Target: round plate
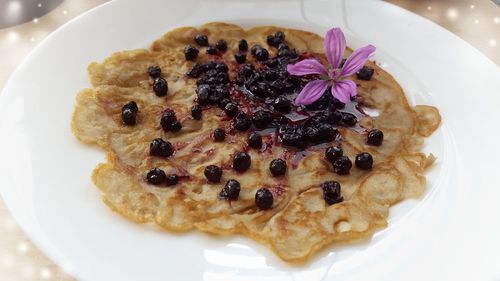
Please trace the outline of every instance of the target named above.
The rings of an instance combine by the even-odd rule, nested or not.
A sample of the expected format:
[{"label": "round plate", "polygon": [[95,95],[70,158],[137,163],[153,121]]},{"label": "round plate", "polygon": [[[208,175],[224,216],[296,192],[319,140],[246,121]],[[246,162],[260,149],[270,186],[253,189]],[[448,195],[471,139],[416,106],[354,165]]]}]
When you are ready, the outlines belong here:
[{"label": "round plate", "polygon": [[[452,34],[424,19],[387,3],[376,1],[208,1],[186,0],[179,2],[159,0],[146,1],[121,0],[108,3],[77,18],[55,32],[35,49],[12,76],[0,97],[0,187],[3,198],[14,216],[33,241],[53,259],[76,277],[87,280],[253,280],[257,277],[275,280],[445,280],[490,280],[500,278],[498,263],[500,259],[499,187],[496,178],[500,154],[496,144],[498,140],[500,72],[498,67],[476,50]],[[77,92],[88,85],[86,66],[93,61],[101,61],[115,51],[148,47],[152,41],[174,27],[201,24],[212,21],[232,22],[247,27],[255,25],[278,25],[308,30],[322,34],[333,26],[341,27],[347,35],[348,45],[358,47],[370,43],[378,47],[376,60],[400,82],[412,103],[438,106],[443,118],[443,125],[426,143],[425,151],[434,153],[439,160],[428,173],[428,186],[422,198],[402,202],[391,209],[388,228],[378,232],[372,239],[328,247],[307,264],[298,266],[284,263],[264,246],[243,237],[217,237],[195,232],[175,234],[147,226],[133,224],[112,212],[101,202],[99,193],[90,180],[91,171],[104,157],[103,151],[77,143],[70,130],[70,120]]]}]

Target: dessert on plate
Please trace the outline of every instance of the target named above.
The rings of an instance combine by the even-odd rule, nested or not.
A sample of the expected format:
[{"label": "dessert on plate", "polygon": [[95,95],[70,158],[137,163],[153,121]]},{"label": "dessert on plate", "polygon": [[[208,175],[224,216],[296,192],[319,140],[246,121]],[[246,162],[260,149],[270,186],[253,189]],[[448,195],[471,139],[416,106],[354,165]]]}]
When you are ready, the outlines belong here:
[{"label": "dessert on plate", "polygon": [[386,226],[389,207],[404,199],[420,197],[426,185],[425,171],[436,159],[421,152],[423,141],[437,129],[440,123],[439,111],[431,106],[409,104],[401,88],[391,75],[369,60],[376,50],[370,45],[353,51],[347,47],[341,29],[330,29],[324,38],[311,32],[271,26],[260,26],[246,30],[236,25],[224,23],[210,23],[197,27],[185,27],[172,30],[153,43],[150,48],[115,53],[101,63],[91,63],[88,70],[92,87],[78,93],[72,124],[73,133],[82,143],[97,145],[106,151],[108,160],[95,168],[92,179],[101,192],[105,203],[113,210],[134,222],[156,224],[170,231],[198,230],[221,235],[242,234],[269,246],[281,259],[292,262],[304,262],[319,250],[332,243],[370,237],[376,230]]}]

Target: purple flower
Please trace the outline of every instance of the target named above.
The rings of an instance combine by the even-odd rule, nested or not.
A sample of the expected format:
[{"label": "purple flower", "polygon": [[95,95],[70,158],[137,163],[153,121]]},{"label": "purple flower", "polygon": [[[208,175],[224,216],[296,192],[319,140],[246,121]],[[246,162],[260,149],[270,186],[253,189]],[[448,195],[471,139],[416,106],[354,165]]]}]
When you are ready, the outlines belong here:
[{"label": "purple flower", "polygon": [[314,59],[305,59],[293,65],[287,65],[287,71],[293,75],[300,76],[314,74],[320,75],[320,79],[311,81],[305,86],[295,99],[295,104],[308,105],[319,99],[331,84],[332,90],[332,95],[339,100],[345,103],[349,102],[351,97],[356,96],[357,92],[357,85],[352,81],[346,78],[356,73],[374,53],[376,49],[374,46],[370,45],[355,50],[347,59],[342,67],[340,66],[346,47],[345,37],[340,28],[332,28],[326,34],[324,42],[324,50],[331,68],[330,71],[326,68],[318,61]]}]

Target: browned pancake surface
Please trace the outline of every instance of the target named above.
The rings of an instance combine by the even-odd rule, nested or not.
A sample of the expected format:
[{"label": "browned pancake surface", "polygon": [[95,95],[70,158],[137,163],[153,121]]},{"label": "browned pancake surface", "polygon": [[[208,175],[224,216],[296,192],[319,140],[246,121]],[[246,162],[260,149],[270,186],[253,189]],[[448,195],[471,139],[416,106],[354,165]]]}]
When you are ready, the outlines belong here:
[{"label": "browned pancake surface", "polygon": [[[197,28],[187,27],[172,30],[153,43],[150,49],[117,52],[101,63],[92,63],[88,69],[92,88],[82,90],[78,95],[71,126],[75,135],[82,143],[98,145],[107,152],[107,162],[97,166],[91,178],[101,191],[105,203],[114,210],[127,218],[140,223],[155,223],[170,231],[184,231],[194,229],[217,234],[244,234],[267,245],[286,261],[302,262],[308,259],[318,250],[335,241],[346,241],[370,236],[378,229],[387,225],[388,208],[399,201],[420,196],[426,185],[424,171],[435,159],[420,152],[424,137],[431,135],[440,124],[440,113],[432,106],[410,106],[401,88],[392,76],[372,62],[366,63],[376,71],[370,81],[362,81],[352,77],[358,85],[358,94],[364,101],[364,106],[380,110],[378,117],[367,117],[358,121],[363,129],[379,128],[386,136],[380,147],[365,145],[366,133],[348,128],[340,128],[344,152],[352,161],[359,152],[368,152],[374,157],[374,168],[368,171],[352,168],[350,175],[343,176],[333,173],[331,164],[324,159],[324,150],[312,150],[292,168],[289,149],[276,145],[264,153],[256,150],[248,150],[252,160],[251,169],[241,174],[227,167],[236,152],[245,150],[248,132],[229,134],[224,142],[214,142],[209,135],[217,127],[230,128],[230,120],[224,120],[222,111],[216,107],[204,109],[202,120],[194,120],[189,113],[196,97],[196,80],[185,76],[195,63],[184,59],[183,49],[188,44],[193,44],[193,36],[206,33],[211,43],[224,38],[228,43],[228,51],[222,55],[222,60],[233,61],[239,39],[245,38],[251,46],[257,43],[267,47],[266,36],[279,30],[284,31],[288,45],[299,50],[323,55],[323,38],[311,32],[267,26],[245,30],[235,25],[220,23],[210,23]],[[183,177],[176,187],[159,187],[145,183],[144,176],[154,166]],[[158,64],[169,85],[169,94],[165,97],[157,97],[152,90],[152,82],[147,73],[147,67]],[[330,180],[338,181],[342,187],[343,202],[331,205],[325,204],[320,184]],[[159,137],[169,141],[176,147],[175,155],[166,159],[148,155],[151,140]],[[174,109],[184,128],[178,133],[164,132],[158,122],[165,108]],[[241,192],[238,200],[230,202],[217,197],[227,179],[237,179],[241,184]],[[254,205],[255,192],[262,187],[268,187],[274,194],[274,203],[271,209],[262,212]],[[122,105],[132,100],[139,106],[138,123],[134,126],[125,126],[120,117]],[[203,174],[204,167],[211,164],[225,167],[220,184],[209,184]],[[288,171],[284,177],[271,177],[268,167],[271,159],[284,158],[288,160]],[[209,60],[204,50],[200,50],[198,63]],[[238,70],[230,66],[231,79],[235,77]],[[276,52],[275,48],[269,48],[272,57]]]}]

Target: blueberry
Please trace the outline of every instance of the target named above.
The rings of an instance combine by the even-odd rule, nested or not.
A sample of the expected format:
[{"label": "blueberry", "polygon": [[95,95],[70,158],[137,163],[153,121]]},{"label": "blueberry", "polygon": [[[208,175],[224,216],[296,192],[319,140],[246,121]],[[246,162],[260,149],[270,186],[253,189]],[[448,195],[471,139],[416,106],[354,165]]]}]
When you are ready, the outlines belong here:
[{"label": "blueberry", "polygon": [[127,108],[131,110],[133,112],[137,113],[138,111],[138,107],[135,101],[131,101],[129,102],[122,107],[122,111],[123,110]]},{"label": "blueberry", "polygon": [[356,75],[358,79],[367,81],[371,80],[372,77],[374,73],[374,69],[370,67],[364,66],[356,73]]},{"label": "blueberry", "polygon": [[250,51],[253,57],[254,55],[255,57],[257,50],[263,49],[264,48],[260,45],[257,44],[253,46],[252,47],[250,50]]},{"label": "blueberry", "polygon": [[343,201],[343,197],[341,195],[341,187],[339,183],[335,181],[328,181],[321,184],[321,188],[323,192],[323,197],[325,201],[328,205],[330,205],[341,202]]},{"label": "blueberry", "polygon": [[303,129],[299,126],[289,125],[281,125],[278,129],[278,133],[279,139],[284,145],[293,146],[299,148],[305,148],[307,144],[306,137],[305,137]]},{"label": "blueberry", "polygon": [[270,92],[269,87],[266,83],[261,82],[257,82],[255,85],[251,85],[249,89],[254,95],[261,98],[265,98],[269,96]]},{"label": "blueberry", "polygon": [[256,192],[255,197],[255,203],[257,207],[261,210],[267,210],[271,208],[273,204],[274,199],[272,193],[266,188],[261,188]]},{"label": "blueberry", "polygon": [[384,136],[383,132],[377,129],[373,129],[369,131],[367,137],[367,144],[375,146],[379,146],[382,144],[384,137]]},{"label": "blueberry", "polygon": [[248,44],[246,40],[245,39],[241,39],[238,44],[238,47],[240,51],[247,51],[248,49]]},{"label": "blueberry", "polygon": [[219,198],[224,199],[232,200],[236,200],[238,199],[241,187],[239,182],[237,180],[231,179],[229,180],[228,180],[223,188],[219,194]]},{"label": "blueberry", "polygon": [[224,110],[227,116],[229,117],[233,117],[237,115],[239,110],[238,111],[238,106],[234,103],[230,102],[225,105]]},{"label": "blueberry", "polygon": [[285,43],[283,42],[278,45],[278,50],[280,51],[285,50],[289,50],[289,46]]},{"label": "blueberry", "polygon": [[217,65],[218,64],[214,61],[210,61],[204,64],[202,64],[202,68],[204,72],[205,72],[211,69],[215,69]]},{"label": "blueberry", "polygon": [[200,46],[207,46],[209,45],[208,38],[206,35],[197,35],[194,37],[194,41]]},{"label": "blueberry", "polygon": [[216,77],[216,82],[220,84],[225,84],[229,82],[229,76],[227,72],[219,72]]},{"label": "blueberry", "polygon": [[312,103],[308,105],[306,105],[306,109],[311,110],[324,110],[328,108],[332,99],[332,95],[327,90],[321,97]]},{"label": "blueberry", "polygon": [[177,120],[175,121],[171,124],[170,130],[173,132],[177,132],[181,130],[182,128],[182,123],[181,125],[180,121]]},{"label": "blueberry", "polygon": [[253,75],[254,73],[255,67],[251,64],[246,64],[242,66],[239,72],[239,75],[246,77],[249,77]]},{"label": "blueberry", "polygon": [[238,64],[241,64],[246,62],[246,54],[244,53],[238,53],[234,55],[235,59]]},{"label": "blueberry", "polygon": [[279,78],[279,74],[275,71],[266,71],[264,75],[264,79],[268,81],[274,81]]},{"label": "blueberry", "polygon": [[337,99],[338,98],[333,97],[331,102],[333,106],[337,109],[341,109],[345,108],[345,103],[344,103]]},{"label": "blueberry", "polygon": [[308,118],[305,124],[305,125],[312,126],[318,126],[324,123],[327,123],[327,115],[322,113],[318,113],[320,114],[312,115],[314,116]]},{"label": "blueberry", "polygon": [[204,70],[202,65],[198,63],[197,62],[187,74],[186,72],[186,75],[192,78],[198,78],[202,74]]},{"label": "blueberry", "polygon": [[278,96],[282,94],[283,94],[287,87],[286,82],[280,79],[279,79],[275,81],[271,81],[273,82],[269,83],[269,87],[272,92],[274,96]]},{"label": "blueberry", "polygon": [[163,78],[161,77],[159,77],[155,79],[153,83],[153,91],[155,92],[156,96],[161,97],[167,95],[168,91],[168,85],[167,81]]},{"label": "blueberry", "polygon": [[286,116],[282,115],[281,115],[276,118],[276,122],[281,125],[285,125],[290,123],[290,118],[289,120]]},{"label": "blueberry", "polygon": [[250,155],[245,152],[238,152],[233,158],[233,169],[239,172],[243,172],[249,169],[249,168],[251,164],[251,159]]},{"label": "blueberry", "polygon": [[355,125],[357,123],[357,119],[353,114],[344,112],[343,111],[341,121],[340,123],[345,126],[351,127]]},{"label": "blueberry", "polygon": [[339,146],[329,146],[325,151],[325,158],[331,162],[333,163],[335,160],[342,156],[343,156],[343,149]]},{"label": "blueberry", "polygon": [[164,157],[168,157],[172,155],[174,151],[174,149],[171,143],[160,138],[155,138],[150,144],[150,155]]},{"label": "blueberry", "polygon": [[211,77],[216,77],[219,73],[215,68],[214,69],[210,69],[205,72],[206,76],[210,78]]},{"label": "blueberry", "polygon": [[221,72],[228,72],[229,70],[228,66],[224,63],[218,63],[215,68],[216,71]]},{"label": "blueberry", "polygon": [[206,50],[207,54],[212,55],[216,55],[218,52],[217,48],[212,46],[208,46]]},{"label": "blueberry", "polygon": [[364,170],[368,170],[372,168],[373,162],[373,158],[370,154],[366,152],[362,152],[357,155],[355,159],[355,165],[360,169]]},{"label": "blueberry", "polygon": [[247,141],[249,146],[256,149],[260,149],[262,146],[262,139],[261,135],[255,132],[252,132],[248,137]]},{"label": "blueberry", "polygon": [[267,43],[271,46],[276,47],[278,48],[280,44],[284,43],[285,35],[282,31],[279,31],[272,35],[267,36]]},{"label": "blueberry", "polygon": [[169,109],[166,109],[163,113],[161,118],[162,122],[171,124],[172,123],[177,120],[176,114],[173,110]]},{"label": "blueberry", "polygon": [[299,130],[295,130],[297,131],[288,132],[281,135],[280,139],[283,144],[299,148],[305,148],[307,143],[306,142],[304,138],[303,132]]},{"label": "blueberry", "polygon": [[152,66],[148,67],[148,73],[151,78],[156,78],[160,77],[161,73],[161,68],[159,66],[155,65],[156,66]]},{"label": "blueberry", "polygon": [[174,111],[172,110],[166,110],[163,114],[161,118],[160,123],[164,131],[168,131],[172,130],[172,127],[173,123],[177,121],[176,115]]},{"label": "blueberry", "polygon": [[332,125],[325,123],[320,123],[316,128],[318,129],[318,133],[317,140],[314,142],[319,143],[330,142],[334,140],[336,140],[335,139],[339,133]]},{"label": "blueberry", "polygon": [[350,159],[346,156],[341,156],[334,160],[333,164],[334,172],[340,175],[344,175],[349,174],[349,172],[352,166],[352,163]]},{"label": "blueberry", "polygon": [[320,143],[330,142],[334,140],[338,136],[338,132],[332,125],[328,123],[328,119],[326,115],[320,114],[309,118],[306,122],[304,129],[304,132],[310,142],[315,144]]},{"label": "blueberry", "polygon": [[240,131],[246,131],[250,128],[251,124],[251,123],[249,119],[245,113],[240,112],[235,118],[233,124],[236,129]]},{"label": "blueberry", "polygon": [[285,38],[285,36],[284,32],[281,31],[277,31],[274,36],[275,36],[275,38],[279,39],[280,42],[284,42]]},{"label": "blueberry", "polygon": [[270,112],[262,110],[259,110],[253,114],[252,121],[254,125],[257,129],[265,129],[272,121],[272,116]]},{"label": "blueberry", "polygon": [[187,45],[184,49],[184,53],[185,57],[186,60],[193,61],[197,58],[199,51],[197,48],[191,45]]},{"label": "blueberry", "polygon": [[220,128],[216,128],[213,133],[214,140],[217,142],[221,142],[224,141],[226,134],[224,129]]},{"label": "blueberry", "polygon": [[208,165],[210,166],[206,166],[204,170],[204,174],[208,181],[214,183],[219,183],[223,172],[221,168],[215,165]]},{"label": "blueberry", "polygon": [[209,97],[209,104],[214,105],[219,104],[223,98],[222,95],[216,92],[212,92]]},{"label": "blueberry", "polygon": [[273,160],[272,160],[269,167],[270,171],[273,176],[280,176],[285,174],[287,169],[287,165],[285,161],[282,159],[275,159]]},{"label": "blueberry", "polygon": [[221,39],[216,42],[215,46],[219,51],[224,52],[226,51],[228,46],[227,47],[227,42],[225,40]]},{"label": "blueberry", "polygon": [[[220,94],[221,98],[225,98],[229,97],[229,92],[225,85],[218,85],[215,87],[215,91],[219,96]],[[227,74],[226,72],[225,74]]]},{"label": "blueberry", "polygon": [[309,127],[305,127],[304,129],[304,133],[308,140],[313,143],[317,143],[321,142],[321,140],[320,131],[315,126],[311,126]]},{"label": "blueberry", "polygon": [[254,56],[258,61],[266,61],[269,57],[269,53],[266,49],[262,48],[258,49],[257,49]]},{"label": "blueberry", "polygon": [[196,120],[200,120],[202,117],[202,109],[200,105],[193,105],[191,109],[191,113],[192,117]]},{"label": "blueberry", "polygon": [[231,103],[231,100],[227,98],[223,98],[219,101],[218,105],[220,109],[224,110],[227,104]]},{"label": "blueberry", "polygon": [[274,109],[280,112],[285,113],[289,113],[291,110],[290,102],[286,99],[282,97],[278,97],[273,101],[273,105]]},{"label": "blueberry", "polygon": [[332,111],[327,114],[327,119],[328,123],[335,125],[340,124],[342,119],[343,115],[341,112],[334,110],[336,111]]},{"label": "blueberry", "polygon": [[166,180],[165,181],[167,186],[172,186],[177,184],[178,182],[178,176],[175,174],[170,174],[166,176]]},{"label": "blueberry", "polygon": [[277,38],[273,35],[268,35],[267,37],[267,41],[268,45],[275,47],[278,47],[279,42],[279,38],[277,41]]},{"label": "blueberry", "polygon": [[265,64],[270,68],[274,68],[278,66],[279,66],[279,60],[275,58],[267,60]]},{"label": "blueberry", "polygon": [[158,168],[153,168],[147,173],[146,177],[146,181],[151,184],[155,185],[159,185],[164,183],[166,180],[166,175],[164,171]]},{"label": "blueberry", "polygon": [[295,60],[299,58],[299,55],[296,50],[284,49],[278,51],[278,56],[281,57],[285,57],[291,60]]},{"label": "blueberry", "polygon": [[196,82],[197,86],[202,85],[211,85],[216,83],[216,78],[205,75],[205,76],[200,77]]},{"label": "blueberry", "polygon": [[201,91],[197,93],[197,103],[202,106],[208,105],[209,103],[209,91]]},{"label": "blueberry", "polygon": [[196,92],[198,94],[200,94],[200,92],[205,92],[209,95],[212,90],[211,85],[204,83],[198,83],[201,79],[200,78],[197,82],[197,87]]},{"label": "blueberry", "polygon": [[123,109],[122,110],[121,117],[123,122],[127,125],[135,125],[136,123],[136,121],[137,113],[132,110],[129,108],[125,108]]}]

